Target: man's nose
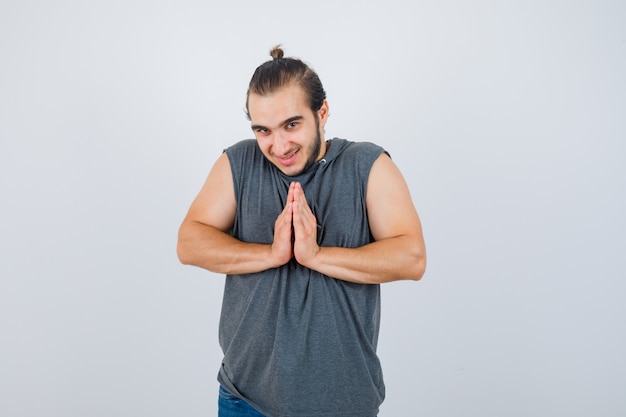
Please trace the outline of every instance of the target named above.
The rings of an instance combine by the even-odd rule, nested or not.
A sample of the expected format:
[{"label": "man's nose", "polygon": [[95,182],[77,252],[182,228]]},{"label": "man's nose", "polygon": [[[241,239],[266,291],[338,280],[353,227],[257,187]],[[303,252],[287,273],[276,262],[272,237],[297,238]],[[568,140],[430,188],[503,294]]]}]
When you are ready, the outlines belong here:
[{"label": "man's nose", "polygon": [[288,137],[285,133],[277,130],[274,134],[273,146],[274,150],[274,154],[280,156],[284,155],[289,152],[289,142]]}]

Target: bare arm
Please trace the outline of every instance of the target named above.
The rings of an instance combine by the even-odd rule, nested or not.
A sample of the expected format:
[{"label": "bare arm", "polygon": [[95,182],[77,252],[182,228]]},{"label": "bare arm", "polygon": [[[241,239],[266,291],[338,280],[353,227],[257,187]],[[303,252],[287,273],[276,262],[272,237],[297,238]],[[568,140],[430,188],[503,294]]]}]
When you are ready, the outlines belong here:
[{"label": "bare arm", "polygon": [[270,245],[241,242],[228,234],[233,225],[236,213],[236,203],[230,166],[227,155],[223,153],[217,160],[200,192],[192,204],[179,229],[177,252],[180,261],[184,264],[194,265],[217,273],[240,274],[258,272],[285,264],[292,256],[291,231],[291,204],[287,205],[276,221],[274,243]]},{"label": "bare arm", "polygon": [[411,199],[407,185],[399,170],[387,155],[383,154],[375,161],[369,176],[366,201],[370,226],[375,242],[358,248],[318,247],[316,241],[316,220],[307,203],[302,188],[297,186],[294,194],[293,213],[295,237],[294,254],[299,263],[324,274],[338,279],[365,284],[381,283],[405,279],[419,280],[424,273],[426,264],[425,248],[420,221]]}]

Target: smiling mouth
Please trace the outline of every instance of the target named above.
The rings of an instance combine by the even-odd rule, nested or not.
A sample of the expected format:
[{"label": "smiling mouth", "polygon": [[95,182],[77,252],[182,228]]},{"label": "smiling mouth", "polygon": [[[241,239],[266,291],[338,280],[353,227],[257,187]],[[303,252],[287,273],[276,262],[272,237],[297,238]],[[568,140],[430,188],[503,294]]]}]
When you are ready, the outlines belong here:
[{"label": "smiling mouth", "polygon": [[294,150],[294,151],[284,156],[275,156],[281,164],[286,165],[291,165],[295,160],[298,153],[298,150]]}]

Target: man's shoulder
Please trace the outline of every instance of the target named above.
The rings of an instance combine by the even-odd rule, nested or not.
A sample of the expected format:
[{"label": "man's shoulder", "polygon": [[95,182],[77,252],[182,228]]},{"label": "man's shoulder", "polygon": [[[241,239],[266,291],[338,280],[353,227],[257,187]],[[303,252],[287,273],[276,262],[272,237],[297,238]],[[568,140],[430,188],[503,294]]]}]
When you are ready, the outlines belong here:
[{"label": "man's shoulder", "polygon": [[255,139],[245,139],[228,146],[224,151],[229,161],[234,176],[237,173],[241,174],[245,172],[249,172],[250,169],[255,169],[261,166],[264,158],[259,148]]}]

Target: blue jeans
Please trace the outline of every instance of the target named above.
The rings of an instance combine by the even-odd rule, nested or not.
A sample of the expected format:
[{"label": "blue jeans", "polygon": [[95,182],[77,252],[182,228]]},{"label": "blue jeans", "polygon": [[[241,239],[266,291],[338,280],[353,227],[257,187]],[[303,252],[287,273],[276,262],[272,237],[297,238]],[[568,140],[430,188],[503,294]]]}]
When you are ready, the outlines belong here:
[{"label": "blue jeans", "polygon": [[266,417],[257,411],[245,401],[234,395],[220,385],[218,403],[218,417]]},{"label": "blue jeans", "polygon": [[258,412],[245,401],[234,395],[221,386],[219,387],[218,409],[218,417],[266,417]]}]

